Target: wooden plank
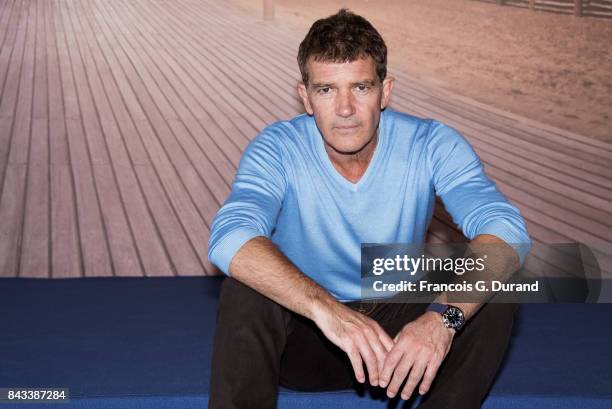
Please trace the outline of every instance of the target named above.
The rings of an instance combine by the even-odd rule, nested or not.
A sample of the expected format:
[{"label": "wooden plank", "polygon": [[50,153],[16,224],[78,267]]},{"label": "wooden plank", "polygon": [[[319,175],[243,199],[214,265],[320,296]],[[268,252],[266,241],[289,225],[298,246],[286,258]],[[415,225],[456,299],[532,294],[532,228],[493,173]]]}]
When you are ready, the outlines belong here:
[{"label": "wooden plank", "polygon": [[71,167],[67,164],[52,164],[50,169],[51,219],[51,278],[66,278],[83,276],[84,265],[79,232],[73,176]]},{"label": "wooden plank", "polygon": [[35,30],[35,5],[30,4],[27,16],[24,16],[25,36],[21,58],[21,69],[12,72],[20,72],[18,79],[12,79],[18,83],[15,89],[15,94],[6,96],[16,98],[3,106],[14,104],[15,115],[7,161],[3,164],[4,172],[2,189],[0,193],[0,220],[2,220],[0,231],[0,241],[7,242],[0,245],[0,274],[12,276],[19,274],[19,264],[23,234],[24,207],[27,175],[27,162],[30,143],[30,126],[32,95],[32,87],[34,68]]},{"label": "wooden plank", "polygon": [[9,23],[11,19],[15,4],[15,0],[6,0],[0,4],[0,49],[3,49],[8,36],[11,30],[10,29],[11,27]]},{"label": "wooden plank", "polygon": [[27,23],[27,32],[25,40],[21,72],[18,81],[18,94],[16,95],[15,118],[15,122],[13,126],[13,135],[11,139],[11,145],[9,153],[8,162],[14,164],[23,164],[27,163],[28,152],[30,140],[30,132],[32,109],[32,101],[34,70],[34,60],[35,42],[36,14],[35,3],[30,3],[30,17]]},{"label": "wooden plank", "polygon": [[[77,70],[82,69],[74,55],[76,44],[70,40],[71,34],[64,3],[59,3],[56,8],[57,12],[55,24],[59,27],[57,44],[63,83],[65,107],[68,152],[73,176],[75,204],[82,258],[83,275],[88,276],[113,276],[112,261],[100,208],[90,159],[87,138],[79,109],[79,99],[76,93],[83,94],[83,89],[77,90],[75,86],[76,80],[73,68]],[[80,87],[86,85],[81,71]],[[74,48],[70,52],[69,47]]]},{"label": "wooden plank", "polygon": [[136,249],[130,225],[125,213],[124,205],[120,196],[113,173],[113,171],[110,165],[93,165],[93,174],[96,181],[97,192],[101,206],[103,210],[102,215],[104,219],[104,226],[112,258],[113,272],[115,276],[144,276],[144,273],[139,255]]},{"label": "wooden plank", "polygon": [[8,46],[3,47],[0,51],[0,80],[2,80],[2,89],[0,101],[0,118],[14,116],[15,110],[15,101],[17,100],[19,80],[23,64],[23,58],[25,47],[26,32],[28,21],[28,11],[27,4],[21,2],[16,6],[16,10],[11,16],[9,24],[7,39]]},{"label": "wooden plank", "polygon": [[47,101],[46,42],[45,44],[46,22],[44,15],[44,3],[36,2],[37,9],[35,50],[34,63],[34,76],[32,124],[31,137],[26,184],[25,211],[23,229],[23,240],[20,261],[20,275],[24,277],[50,277],[50,271],[50,225],[49,212],[50,208],[49,193],[49,143]]},{"label": "wooden plank", "polygon": [[[63,88],[62,73],[60,73],[59,58],[58,50],[56,42],[57,33],[55,25],[55,9],[51,3],[45,3],[47,6],[44,13],[45,27],[46,59],[47,71],[47,76],[46,80],[47,84],[48,104],[48,115],[51,121],[61,120],[62,124],[64,119],[64,107]],[[61,163],[66,164],[66,160],[60,160],[61,156],[54,156],[54,150],[58,152],[62,150],[67,152],[67,147],[59,148],[62,144],[58,140],[51,143],[58,142],[58,146],[51,149],[51,163]],[[50,129],[52,136],[55,127],[57,123],[50,123]],[[71,72],[63,72],[63,76],[71,75]],[[62,135],[62,132],[57,133]]]},{"label": "wooden plank", "polygon": [[5,170],[8,162],[8,157],[12,132],[13,117],[0,117],[0,188],[3,184]]},{"label": "wooden plank", "polygon": [[32,139],[30,155],[27,171],[25,207],[22,248],[20,259],[21,266],[19,270],[22,277],[50,277],[50,245],[49,241],[50,235],[50,221],[49,216],[50,206],[48,148],[48,123],[46,119],[34,119],[32,125]]},{"label": "wooden plank", "polygon": [[21,3],[15,1],[7,1],[3,9],[2,18],[0,21],[0,29],[3,29],[1,33],[2,38],[0,42],[0,100],[4,99],[4,93],[5,79],[9,69],[9,63],[16,44],[15,40],[18,26],[18,14]]},{"label": "wooden plank", "polygon": [[110,252],[97,195],[95,182],[90,161],[88,157],[83,124],[77,119],[66,119],[67,130],[74,183],[77,213],[79,228],[81,248],[83,256],[84,272],[85,276],[112,276],[113,272]]},{"label": "wooden plank", "polygon": [[3,222],[0,225],[0,277],[12,277],[17,276],[19,265],[19,246],[21,242],[21,223],[23,215],[23,189],[25,184],[26,172],[26,164],[14,164],[7,167],[5,177],[2,193],[0,197],[0,218]]},{"label": "wooden plank", "polygon": [[32,113],[32,118],[48,118],[47,69],[46,40],[46,27],[45,8],[46,2],[35,2],[37,9],[37,19],[34,64],[35,68],[34,75],[34,89]]},{"label": "wooden plank", "polygon": [[62,18],[66,43],[71,62],[73,77],[76,88],[80,113],[85,132],[88,153],[92,164],[108,164],[110,160],[108,156],[95,105],[93,99],[86,71],[86,66],[90,64],[90,59],[85,60],[78,40],[81,36],[80,30],[75,30],[70,16],[76,11],[73,10],[76,4],[70,3],[64,3],[62,9]]},{"label": "wooden plank", "polygon": [[122,179],[121,188],[127,213],[130,218],[130,223],[143,265],[144,275],[149,276],[169,276],[174,275],[174,269],[164,246],[164,240],[161,236],[153,214],[148,205],[142,188],[132,165],[119,165],[116,170],[118,177]]},{"label": "wooden plank", "polygon": [[155,216],[156,223],[164,240],[165,247],[174,266],[174,275],[178,272],[182,275],[202,275],[205,273],[203,268],[170,202],[159,181],[158,176],[152,166],[148,165],[136,165],[135,167],[144,192],[152,212]]},{"label": "wooden plank", "polygon": [[57,55],[59,66],[59,73],[61,73],[61,92],[63,103],[63,117],[70,119],[80,119],[80,112],[79,103],[73,78],[73,70],[65,39],[64,26],[62,21],[61,8],[62,3],[58,0],[55,0],[50,8],[50,12],[53,20],[53,28],[56,34],[54,40],[57,50]]},{"label": "wooden plank", "polygon": [[83,273],[83,262],[79,239],[79,233],[74,186],[74,181],[72,176],[66,127],[64,116],[64,90],[72,90],[71,71],[60,72],[60,61],[57,40],[58,35],[56,9],[55,4],[50,4],[45,13],[46,27],[49,115],[49,158],[50,230],[49,237],[51,250],[50,259],[50,274],[52,278],[82,277]]}]

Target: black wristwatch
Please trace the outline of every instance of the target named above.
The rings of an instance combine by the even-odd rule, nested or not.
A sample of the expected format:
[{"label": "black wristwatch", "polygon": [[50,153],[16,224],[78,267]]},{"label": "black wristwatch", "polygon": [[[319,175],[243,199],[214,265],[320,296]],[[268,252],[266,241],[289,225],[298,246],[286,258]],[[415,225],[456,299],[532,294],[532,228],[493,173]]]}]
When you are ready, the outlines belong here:
[{"label": "black wristwatch", "polygon": [[437,303],[431,303],[426,310],[429,311],[433,311],[438,313],[442,316],[444,324],[446,328],[452,328],[458,331],[464,326],[465,322],[464,313],[460,308],[450,305],[443,304]]}]

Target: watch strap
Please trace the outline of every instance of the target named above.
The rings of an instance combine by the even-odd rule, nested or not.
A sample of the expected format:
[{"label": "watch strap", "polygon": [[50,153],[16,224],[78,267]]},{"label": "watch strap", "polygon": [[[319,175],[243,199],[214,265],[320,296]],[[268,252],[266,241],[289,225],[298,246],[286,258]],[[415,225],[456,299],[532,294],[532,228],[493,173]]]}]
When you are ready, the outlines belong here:
[{"label": "watch strap", "polygon": [[439,303],[432,303],[430,304],[429,304],[426,310],[427,311],[432,311],[436,312],[440,314],[444,314],[448,307],[448,305]]}]

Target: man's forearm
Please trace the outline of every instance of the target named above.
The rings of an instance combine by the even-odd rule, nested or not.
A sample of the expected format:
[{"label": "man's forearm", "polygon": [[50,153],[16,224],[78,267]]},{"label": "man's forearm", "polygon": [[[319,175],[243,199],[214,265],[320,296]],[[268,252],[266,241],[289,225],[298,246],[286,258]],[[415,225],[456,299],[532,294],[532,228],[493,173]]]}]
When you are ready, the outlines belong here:
[{"label": "man's forearm", "polygon": [[303,273],[266,237],[260,236],[250,240],[241,247],[232,259],[229,267],[230,275],[234,278],[288,309],[313,320],[317,317],[319,312],[338,303],[327,291]]},{"label": "man's forearm", "polygon": [[[520,267],[518,254],[504,241],[493,235],[484,234],[476,237],[472,240],[470,244],[472,251],[476,254],[485,253],[489,253],[489,249],[496,250],[490,252],[483,274],[486,274],[485,280],[490,280],[495,279],[504,281],[510,278],[515,271]],[[469,320],[487,300],[496,294],[494,293],[488,293],[485,299],[485,295],[479,302],[449,302],[453,305],[459,308],[463,311],[465,320]],[[449,304],[447,293],[443,292],[437,297],[435,302]],[[474,281],[480,278],[472,277],[471,280]]]}]

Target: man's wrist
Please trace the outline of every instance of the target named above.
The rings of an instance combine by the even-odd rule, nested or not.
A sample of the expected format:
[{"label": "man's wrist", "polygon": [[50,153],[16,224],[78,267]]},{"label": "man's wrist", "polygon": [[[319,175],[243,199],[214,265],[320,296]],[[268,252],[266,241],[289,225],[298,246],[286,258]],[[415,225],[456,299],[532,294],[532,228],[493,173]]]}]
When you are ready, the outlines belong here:
[{"label": "man's wrist", "polygon": [[453,327],[448,327],[445,325],[443,317],[438,313],[434,311],[428,310],[423,315],[434,322],[436,326],[438,326],[443,329],[445,330],[450,334],[454,336],[457,332],[456,329],[452,328]]},{"label": "man's wrist", "polygon": [[309,306],[308,311],[307,317],[316,323],[330,315],[335,307],[340,303],[336,300],[329,294],[323,292],[324,290],[319,292],[319,293],[312,297],[312,301]]},{"label": "man's wrist", "polygon": [[464,313],[462,309],[456,306],[443,303],[434,302],[428,305],[426,310],[437,314],[441,317],[443,324],[446,328],[451,328],[458,331],[464,326],[465,322],[465,317]]}]

